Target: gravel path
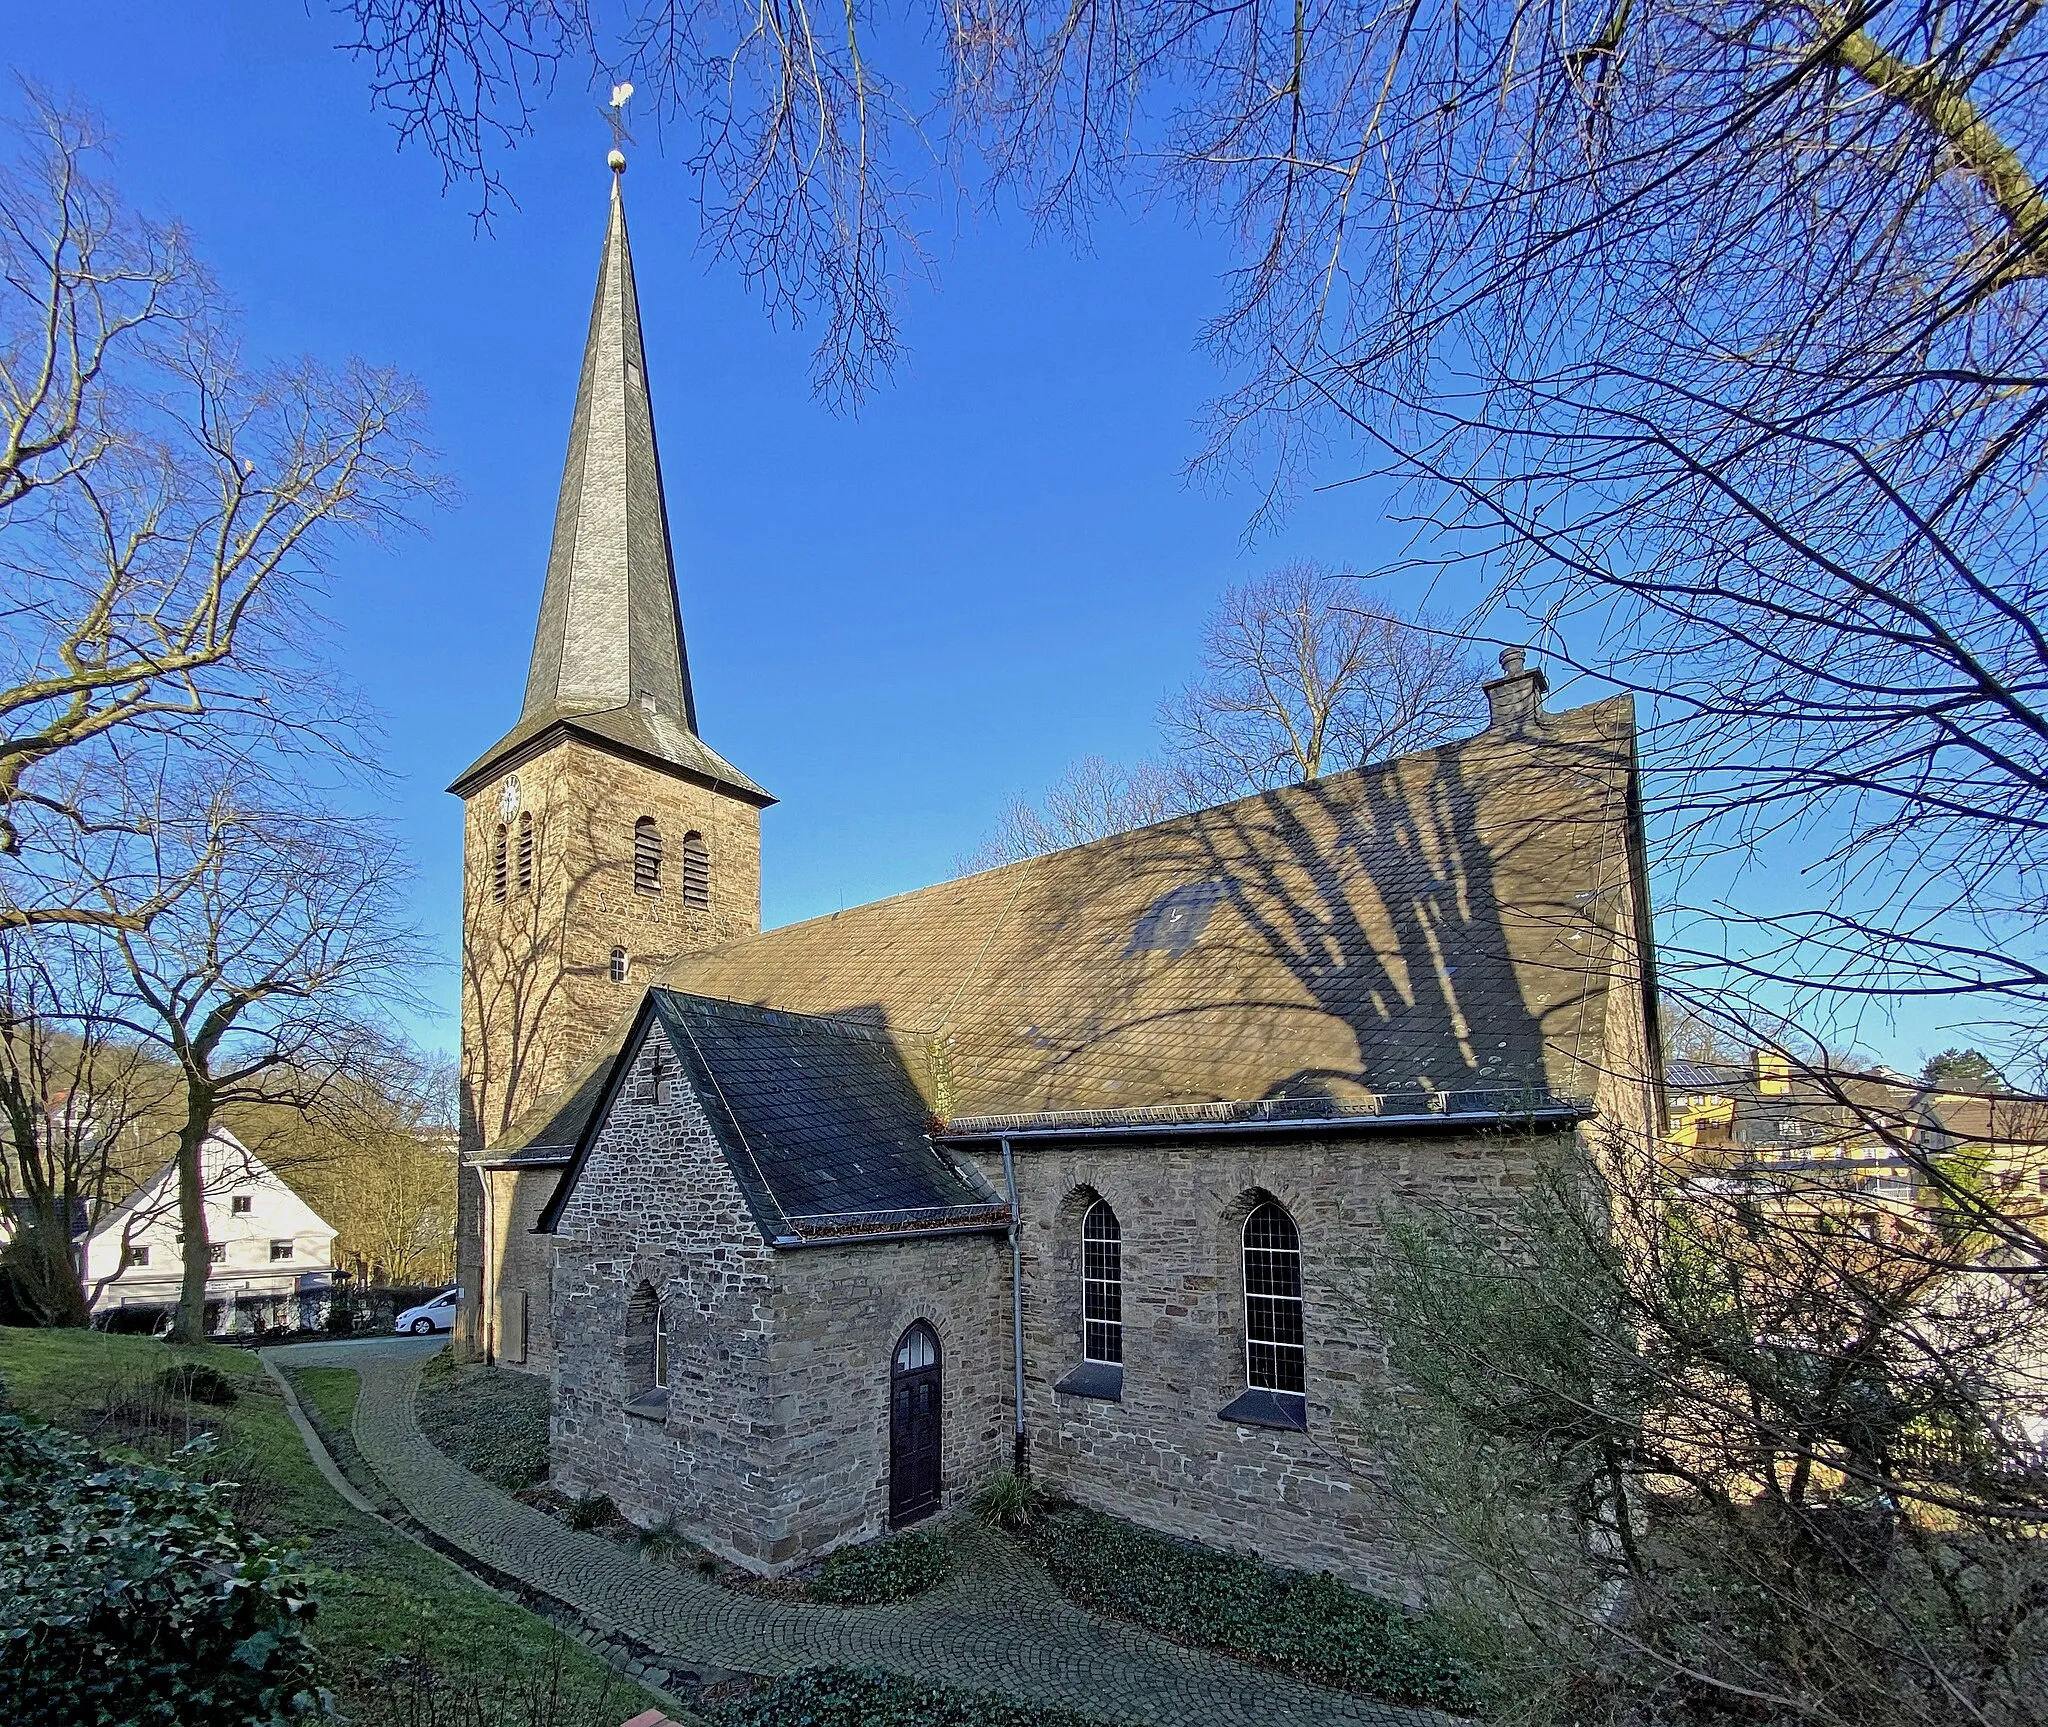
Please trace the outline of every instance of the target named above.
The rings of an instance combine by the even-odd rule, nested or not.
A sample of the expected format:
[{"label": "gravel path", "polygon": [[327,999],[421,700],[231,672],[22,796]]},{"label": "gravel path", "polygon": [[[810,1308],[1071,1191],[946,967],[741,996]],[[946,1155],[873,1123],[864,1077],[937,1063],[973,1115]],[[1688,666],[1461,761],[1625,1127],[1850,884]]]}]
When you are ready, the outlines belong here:
[{"label": "gravel path", "polygon": [[573,1608],[598,1630],[664,1653],[679,1667],[708,1666],[766,1676],[824,1663],[874,1666],[937,1682],[984,1689],[1146,1727],[1427,1727],[1448,1718],[1303,1683],[1093,1616],[1071,1603],[1016,1546],[969,1522],[959,1529],[963,1560],[938,1589],[908,1602],[854,1609],[791,1604],[734,1592],[694,1573],[648,1562],[604,1536],[572,1530],[463,1469],[428,1442],[414,1419],[418,1373],[440,1341],[394,1340],[294,1347],[293,1363],[351,1366],[361,1377],[353,1434],[365,1460],[414,1520],[457,1549]]}]

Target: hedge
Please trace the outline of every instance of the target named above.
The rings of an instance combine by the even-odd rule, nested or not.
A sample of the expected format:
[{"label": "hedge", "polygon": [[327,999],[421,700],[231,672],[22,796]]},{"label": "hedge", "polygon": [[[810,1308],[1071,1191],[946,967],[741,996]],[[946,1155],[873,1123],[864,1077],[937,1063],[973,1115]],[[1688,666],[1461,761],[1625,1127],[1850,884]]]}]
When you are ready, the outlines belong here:
[{"label": "hedge", "polygon": [[1024,1705],[987,1693],[929,1685],[870,1668],[824,1668],[800,1671],[767,1683],[744,1699],[722,1706],[710,1717],[717,1727],[1104,1727],[1099,1720],[1055,1708]]},{"label": "hedge", "polygon": [[933,1532],[919,1531],[894,1535],[834,1551],[807,1583],[806,1592],[812,1600],[843,1605],[871,1605],[906,1599],[929,1591],[949,1573],[951,1556],[943,1539]]},{"label": "hedge", "polygon": [[0,1416],[0,1714],[15,1727],[284,1727],[328,1719],[332,1711],[306,1631],[314,1610],[303,1576],[287,1556],[238,1528],[222,1504],[223,1486],[197,1483],[160,1469],[107,1462],[77,1439]]},{"label": "hedge", "polygon": [[1129,1620],[1184,1641],[1376,1696],[1470,1713],[1482,1702],[1475,1676],[1426,1617],[1351,1588],[1329,1575],[1292,1571],[1145,1531],[1092,1511],[1067,1505],[1043,1515],[1030,1527],[1029,1546],[1060,1587],[1074,1600],[1104,1615]]}]

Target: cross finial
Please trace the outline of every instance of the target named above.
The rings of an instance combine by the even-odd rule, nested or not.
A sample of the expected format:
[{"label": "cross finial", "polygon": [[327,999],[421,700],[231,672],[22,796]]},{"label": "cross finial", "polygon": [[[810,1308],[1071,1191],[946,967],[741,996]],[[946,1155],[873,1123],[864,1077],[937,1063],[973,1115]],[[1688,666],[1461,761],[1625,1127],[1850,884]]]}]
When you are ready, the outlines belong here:
[{"label": "cross finial", "polygon": [[621,145],[635,141],[625,127],[623,115],[625,104],[635,91],[631,82],[622,81],[612,87],[607,106],[599,111],[612,131],[612,148],[607,157],[608,164],[615,174],[623,173],[627,162]]}]

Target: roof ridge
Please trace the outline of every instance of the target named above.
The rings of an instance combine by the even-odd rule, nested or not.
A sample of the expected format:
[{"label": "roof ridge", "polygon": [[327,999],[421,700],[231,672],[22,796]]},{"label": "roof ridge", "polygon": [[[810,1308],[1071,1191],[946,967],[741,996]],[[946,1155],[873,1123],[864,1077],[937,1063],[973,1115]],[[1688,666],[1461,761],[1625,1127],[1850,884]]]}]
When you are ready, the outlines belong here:
[{"label": "roof ridge", "polygon": [[[927,884],[749,934],[684,957],[679,966],[740,948],[950,888],[988,881],[1010,870],[1020,871],[1097,848],[1128,845],[1140,837],[1265,800],[1303,794],[1398,768],[1401,764],[1480,745],[1526,750],[1554,741],[1542,732],[1508,735],[1489,729],[1424,749],[1252,793],[1088,841]],[[1633,702],[1626,693],[1543,715],[1550,728],[1614,704]]]}]

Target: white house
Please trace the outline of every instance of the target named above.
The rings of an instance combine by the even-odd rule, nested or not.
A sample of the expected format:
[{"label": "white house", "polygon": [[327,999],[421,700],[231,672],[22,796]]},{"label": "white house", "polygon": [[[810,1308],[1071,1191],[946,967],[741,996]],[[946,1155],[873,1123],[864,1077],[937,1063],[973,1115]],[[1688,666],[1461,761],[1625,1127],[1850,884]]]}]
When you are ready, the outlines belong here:
[{"label": "white house", "polygon": [[[275,1323],[289,1320],[281,1308],[291,1297],[325,1291],[331,1282],[333,1244],[337,1232],[230,1132],[214,1130],[201,1153],[210,1266],[207,1298],[223,1303],[221,1329],[232,1326],[232,1314],[254,1308]],[[123,1307],[167,1307],[176,1304],[181,1284],[183,1235],[178,1214],[175,1162],[167,1164],[122,1204],[107,1211],[88,1232],[83,1244],[84,1279],[95,1314]]]}]

